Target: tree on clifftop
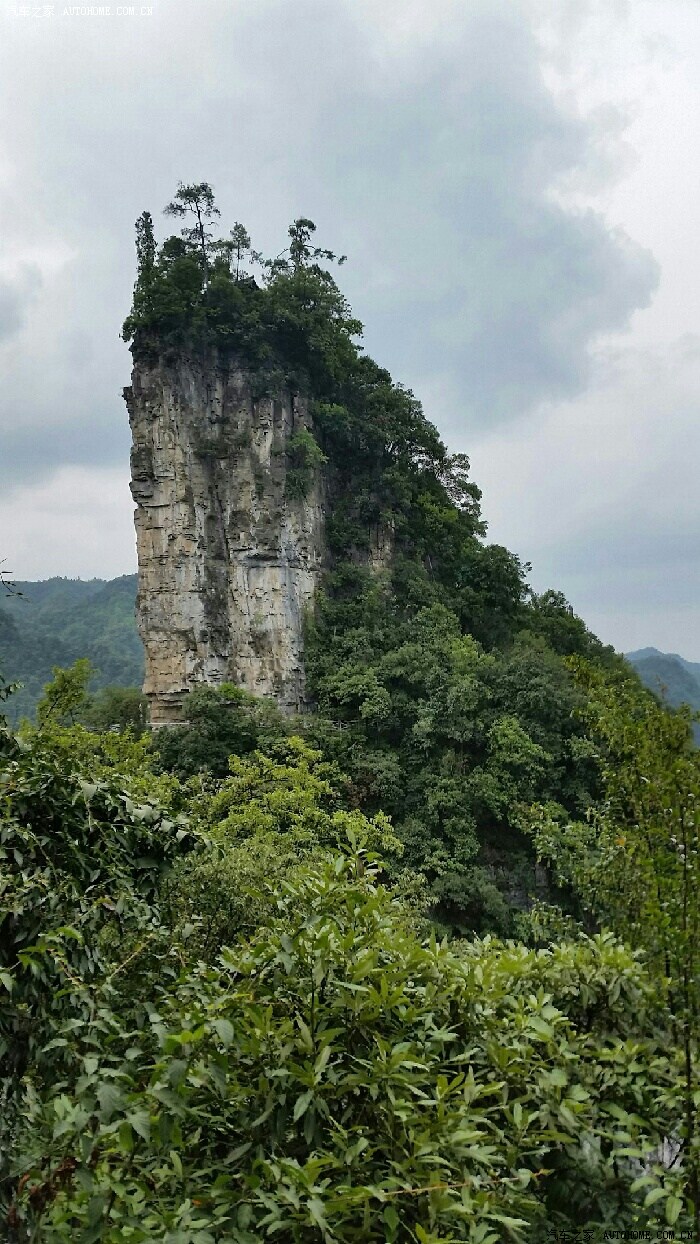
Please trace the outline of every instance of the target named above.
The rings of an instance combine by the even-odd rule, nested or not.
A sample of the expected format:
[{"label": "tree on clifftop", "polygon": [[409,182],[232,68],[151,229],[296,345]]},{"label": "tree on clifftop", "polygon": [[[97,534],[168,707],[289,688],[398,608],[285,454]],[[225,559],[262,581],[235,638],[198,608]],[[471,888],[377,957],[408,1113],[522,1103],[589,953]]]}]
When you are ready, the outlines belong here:
[{"label": "tree on clifftop", "polygon": [[152,311],[153,290],[156,268],[157,250],[151,213],[145,210],[135,222],[137,263],[137,276],[134,288],[133,307],[133,314],[146,315]]},{"label": "tree on clifftop", "polygon": [[236,282],[245,278],[249,275],[243,267],[244,262],[259,263],[263,262],[262,254],[252,248],[250,236],[247,230],[243,224],[236,222],[227,239],[219,240],[212,245],[218,255],[222,255],[227,263],[230,272]]},{"label": "tree on clifftop", "polygon": [[316,230],[316,224],[308,218],[299,217],[289,226],[288,233],[290,244],[276,259],[267,261],[265,265],[273,278],[284,273],[296,274],[317,264],[318,260],[336,261],[341,266],[346,260],[346,255],[338,256],[329,249],[312,245],[311,239]]},{"label": "tree on clifftop", "polygon": [[179,181],[177,191],[173,199],[164,209],[165,215],[183,218],[192,213],[196,218],[196,225],[181,229],[183,238],[201,251],[204,270],[208,272],[208,249],[212,240],[212,234],[205,229],[205,223],[221,215],[215,204],[213,191],[209,183],[202,183],[186,185]]}]

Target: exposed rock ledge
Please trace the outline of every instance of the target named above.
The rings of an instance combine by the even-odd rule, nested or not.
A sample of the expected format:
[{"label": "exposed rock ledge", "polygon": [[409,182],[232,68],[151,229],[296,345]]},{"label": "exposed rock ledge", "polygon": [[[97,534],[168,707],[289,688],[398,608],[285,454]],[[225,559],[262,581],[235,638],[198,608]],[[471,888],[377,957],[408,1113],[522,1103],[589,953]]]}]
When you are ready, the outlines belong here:
[{"label": "exposed rock ledge", "polygon": [[133,437],[131,490],[137,506],[135,515],[139,574],[137,617],[146,657],[145,689],[154,727],[181,720],[184,696],[197,684],[230,681],[258,695],[272,696],[283,709],[294,712],[304,705],[303,618],[324,563],[322,486],[318,470],[311,473],[304,497],[290,496],[288,443],[295,433],[310,426],[307,402],[289,393],[256,397],[255,375],[215,358],[170,360],[137,361],[125,395]]}]

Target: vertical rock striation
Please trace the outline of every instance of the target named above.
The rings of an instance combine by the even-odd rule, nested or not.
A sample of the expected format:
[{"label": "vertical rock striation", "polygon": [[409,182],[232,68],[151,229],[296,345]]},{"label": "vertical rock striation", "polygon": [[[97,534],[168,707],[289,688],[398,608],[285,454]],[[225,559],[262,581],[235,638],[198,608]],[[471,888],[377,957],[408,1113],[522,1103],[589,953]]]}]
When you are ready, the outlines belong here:
[{"label": "vertical rock striation", "polygon": [[145,693],[149,700],[153,726],[180,721],[185,695],[198,684],[230,681],[256,694],[271,696],[288,712],[300,709],[304,701],[303,642],[302,628],[305,606],[310,603],[324,562],[322,488],[318,465],[309,469],[302,490],[290,464],[290,441],[310,426],[307,402],[287,392],[261,397],[255,394],[255,375],[212,355],[207,358],[137,358],[126,395],[133,440],[131,464],[139,570],[137,616],[146,656]]}]

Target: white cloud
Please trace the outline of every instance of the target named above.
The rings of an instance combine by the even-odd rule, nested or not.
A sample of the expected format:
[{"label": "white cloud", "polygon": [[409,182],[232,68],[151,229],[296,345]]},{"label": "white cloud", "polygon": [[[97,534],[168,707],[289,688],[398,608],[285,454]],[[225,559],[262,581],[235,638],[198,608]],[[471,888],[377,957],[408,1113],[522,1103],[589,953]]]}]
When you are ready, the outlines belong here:
[{"label": "white cloud", "polygon": [[[644,632],[655,647],[680,647],[689,658],[700,659],[700,632],[697,625],[697,598],[700,579],[700,493],[695,482],[700,451],[700,338],[688,336],[670,349],[605,348],[598,352],[594,380],[585,395],[564,405],[543,409],[537,418],[481,443],[472,455],[473,471],[483,490],[491,538],[509,545],[533,563],[532,583],[540,590],[552,585],[564,591],[605,640],[627,650],[640,645]],[[689,633],[689,612],[694,607],[694,631]]]},{"label": "white cloud", "polygon": [[133,506],[128,487],[128,474],[121,468],[84,468],[63,466],[44,482],[21,489],[10,498],[4,494],[0,500],[1,559],[6,570],[21,579],[37,579],[60,575],[87,578],[109,578],[135,571],[135,543],[133,525]]}]

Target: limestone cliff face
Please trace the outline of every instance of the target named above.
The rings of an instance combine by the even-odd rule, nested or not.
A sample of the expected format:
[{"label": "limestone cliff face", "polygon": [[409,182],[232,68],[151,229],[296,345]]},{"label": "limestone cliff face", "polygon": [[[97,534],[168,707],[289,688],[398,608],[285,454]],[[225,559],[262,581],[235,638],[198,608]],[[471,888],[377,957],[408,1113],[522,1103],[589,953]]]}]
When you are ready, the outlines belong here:
[{"label": "limestone cliff face", "polygon": [[322,486],[318,468],[309,469],[301,496],[298,474],[290,470],[290,441],[311,425],[305,401],[283,391],[272,397],[255,395],[255,375],[213,357],[137,360],[125,397],[133,434],[131,491],[137,506],[135,515],[139,574],[137,617],[146,656],[145,692],[150,702],[152,724],[160,725],[181,720],[184,696],[197,684],[230,681],[254,693],[274,697],[282,708],[292,712],[304,706],[302,631],[304,608],[310,603],[324,562]]}]

